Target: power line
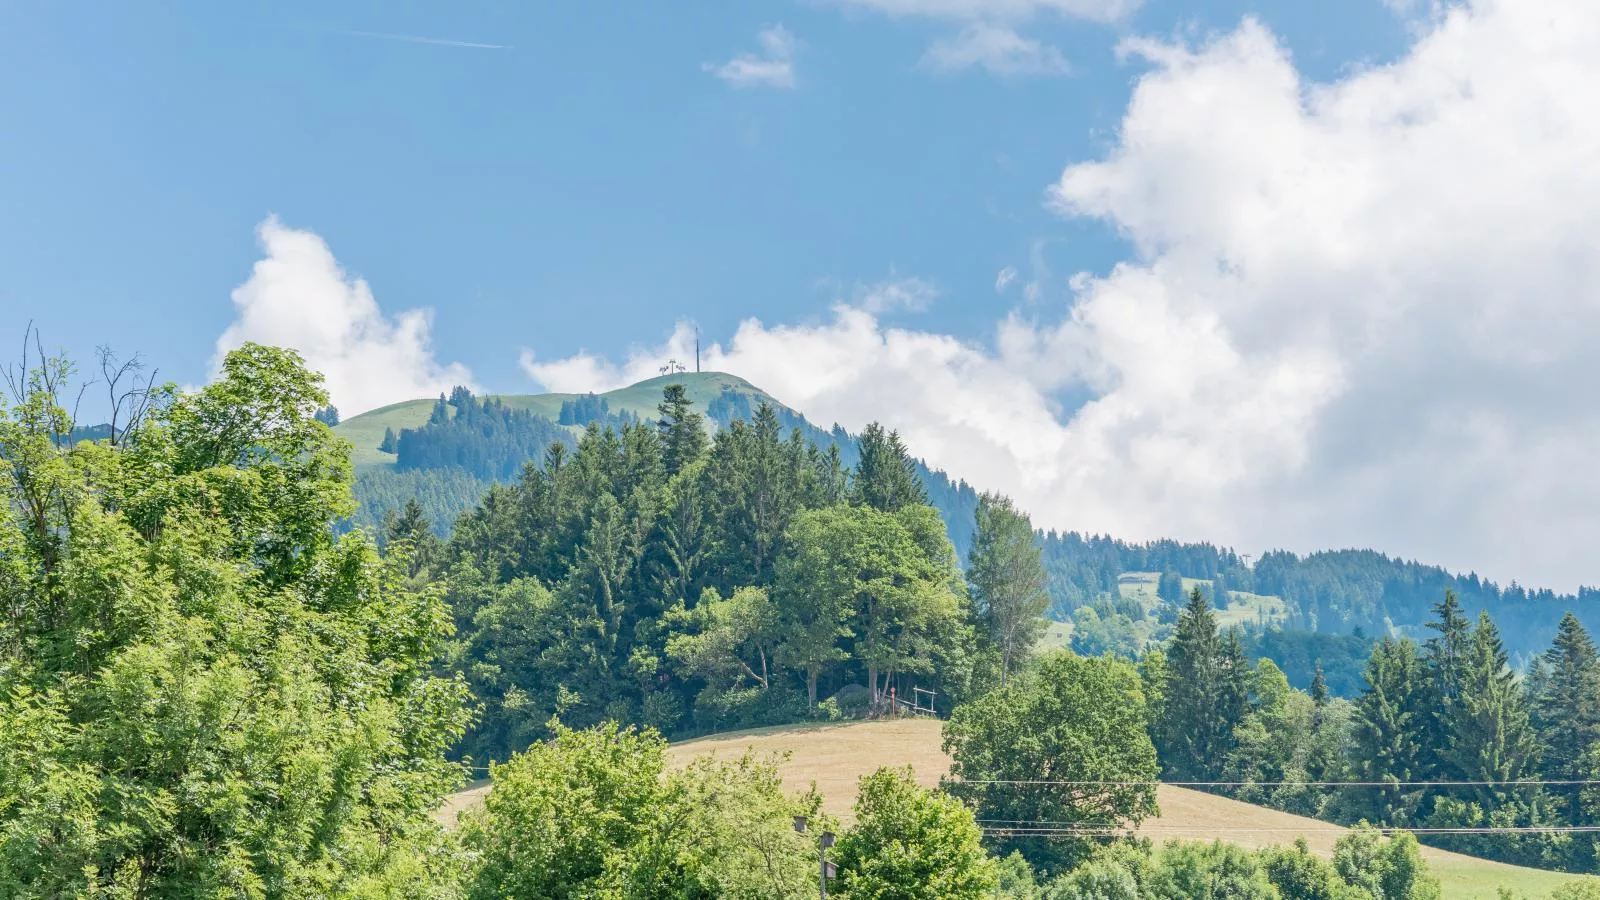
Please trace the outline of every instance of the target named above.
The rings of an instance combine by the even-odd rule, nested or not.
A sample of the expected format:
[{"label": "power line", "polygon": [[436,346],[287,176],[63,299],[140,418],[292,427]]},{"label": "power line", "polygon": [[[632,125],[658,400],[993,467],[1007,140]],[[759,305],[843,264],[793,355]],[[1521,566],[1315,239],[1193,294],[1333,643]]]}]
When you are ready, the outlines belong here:
[{"label": "power line", "polygon": [[1465,780],[1449,781],[1151,781],[1012,779],[963,779],[952,783],[975,785],[1018,785],[1084,787],[1133,787],[1166,786],[1191,788],[1206,787],[1485,787],[1586,786],[1600,785],[1600,779],[1484,781]]},{"label": "power line", "polygon": [[[1046,826],[1017,825],[979,826],[985,836],[1033,837],[1107,837],[1211,835],[1232,834],[1279,834],[1300,836],[1324,834],[1343,836],[1353,831],[1335,826],[1300,828],[1269,826],[1259,827],[1143,826],[1139,828]],[[1586,834],[1600,832],[1600,826],[1491,826],[1454,828],[1425,827],[1368,826],[1369,830],[1388,835],[1407,833],[1415,835],[1507,835],[1530,834]]]}]

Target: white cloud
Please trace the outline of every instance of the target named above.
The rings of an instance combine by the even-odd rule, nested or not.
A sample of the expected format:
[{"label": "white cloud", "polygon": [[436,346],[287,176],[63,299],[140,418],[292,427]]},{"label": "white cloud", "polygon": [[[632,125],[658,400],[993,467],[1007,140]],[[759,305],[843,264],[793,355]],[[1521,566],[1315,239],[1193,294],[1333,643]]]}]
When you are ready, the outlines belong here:
[{"label": "white cloud", "polygon": [[[1046,527],[1224,541],[1246,550],[1364,546],[1560,589],[1600,581],[1590,548],[1600,543],[1600,407],[1590,387],[1600,379],[1600,150],[1600,123],[1588,98],[1600,93],[1600,20],[1579,0],[1483,0],[1446,11],[1398,61],[1322,85],[1306,82],[1270,33],[1252,21],[1202,47],[1134,41],[1125,48],[1153,64],[1134,89],[1116,145],[1101,159],[1066,167],[1050,201],[1064,215],[1097,217],[1127,237],[1138,254],[1103,274],[1073,278],[1074,305],[1059,319],[1011,316],[998,324],[991,348],[884,324],[864,308],[843,306],[823,325],[742,324],[726,349],[711,347],[706,365],[745,376],[819,421],[857,429],[874,418],[901,429],[916,452],[978,485],[1011,492]],[[575,377],[585,364],[619,384],[660,364],[632,360],[620,366],[582,359],[535,368],[550,378]],[[1080,408],[1058,409],[1055,397],[1089,396]],[[654,354],[682,352],[683,329]]]},{"label": "white cloud", "polygon": [[1070,70],[1067,62],[1056,48],[1022,36],[1010,27],[978,23],[966,27],[954,37],[937,40],[929,47],[922,60],[923,66],[942,71],[957,71],[980,66],[993,74],[1004,76],[1051,75],[1065,74]]},{"label": "white cloud", "polygon": [[892,277],[886,280],[857,288],[856,305],[874,314],[880,314],[897,311],[924,312],[941,293],[931,282],[916,277],[900,278]]},{"label": "white cloud", "polygon": [[704,64],[703,69],[738,87],[764,86],[791,89],[796,87],[793,62],[795,43],[793,35],[780,24],[763,30],[757,36],[761,49],[759,54],[741,54],[726,63],[718,65]]},{"label": "white cloud", "polygon": [[1140,6],[1140,0],[837,0],[840,4],[869,9],[894,17],[918,17],[959,23],[963,26],[953,35],[933,41],[919,62],[926,69],[949,72],[980,68],[996,75],[1009,77],[1068,74],[1070,67],[1058,48],[1018,33],[1017,26],[1046,14],[1109,23],[1124,19]]},{"label": "white cloud", "polygon": [[255,264],[248,280],[231,293],[237,318],[217,340],[213,371],[219,367],[224,354],[248,341],[297,349],[311,368],[323,373],[331,398],[346,417],[390,403],[432,395],[458,384],[473,385],[470,371],[459,363],[439,364],[430,345],[431,309],[409,310],[386,318],[364,279],[347,274],[326,244],[316,233],[286,227],[273,215],[258,225],[258,238],[265,256]]},{"label": "white cloud", "polygon": [[1109,22],[1124,18],[1140,6],[1140,0],[837,0],[842,4],[867,8],[892,16],[908,17],[912,16],[953,20],[1018,21],[1043,13],[1052,13],[1067,17]]},{"label": "white cloud", "polygon": [[994,288],[997,293],[1003,293],[1018,276],[1018,270],[1013,266],[1006,266],[998,272],[994,284]]}]

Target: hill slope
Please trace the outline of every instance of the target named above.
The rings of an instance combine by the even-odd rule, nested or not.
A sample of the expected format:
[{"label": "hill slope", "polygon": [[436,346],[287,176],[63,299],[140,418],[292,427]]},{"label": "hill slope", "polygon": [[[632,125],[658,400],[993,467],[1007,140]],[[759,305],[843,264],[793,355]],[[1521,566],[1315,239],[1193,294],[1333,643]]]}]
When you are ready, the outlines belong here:
[{"label": "hill slope", "polygon": [[[355,446],[356,496],[362,507],[355,520],[358,525],[373,526],[382,521],[384,513],[403,504],[410,496],[419,495],[430,518],[442,533],[460,513],[474,505],[492,481],[482,474],[454,470],[401,470],[399,455],[378,450],[386,432],[420,428],[428,422],[438,399],[422,398],[393,404],[346,419],[333,429]],[[706,416],[707,428],[714,431],[737,419],[747,419],[764,403],[773,406],[784,429],[798,429],[804,437],[822,447],[838,446],[846,466],[853,466],[859,456],[855,438],[836,425],[825,431],[762,389],[735,375],[719,372],[686,372],[660,376],[591,397],[602,400],[610,416],[629,415],[643,422],[654,418],[665,386],[682,383],[696,410]],[[971,487],[919,462],[919,471],[932,503],[944,517],[953,541],[962,557],[970,543],[977,494]],[[575,443],[584,431],[584,424],[559,425],[563,404],[589,399],[591,395],[564,393],[494,395],[484,398],[547,420]]]},{"label": "hill slope", "polygon": [[[789,726],[717,735],[672,745],[672,763],[681,766],[696,756],[709,753],[724,757],[741,754],[748,747],[762,754],[790,754],[780,767],[787,790],[800,793],[815,783],[828,811],[848,823],[858,778],[880,767],[912,765],[919,781],[931,787],[947,772],[951,761],[940,749],[940,721],[920,720]],[[1328,857],[1343,827],[1183,788],[1163,786],[1157,792],[1162,815],[1143,824],[1140,833],[1154,840],[1223,840],[1252,848],[1288,844],[1303,836],[1313,851]],[[1443,896],[1452,900],[1495,900],[1497,888],[1506,887],[1531,900],[1547,897],[1556,887],[1578,879],[1570,875],[1496,863],[1424,846],[1423,855],[1443,885]],[[481,785],[451,796],[436,814],[440,822],[451,823],[462,810],[479,805],[488,788]]]}]

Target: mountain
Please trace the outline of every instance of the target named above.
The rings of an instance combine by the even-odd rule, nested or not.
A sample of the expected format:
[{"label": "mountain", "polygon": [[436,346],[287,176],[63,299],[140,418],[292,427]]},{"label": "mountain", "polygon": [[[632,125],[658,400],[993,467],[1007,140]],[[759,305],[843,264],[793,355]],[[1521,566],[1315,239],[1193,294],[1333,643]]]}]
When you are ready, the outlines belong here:
[{"label": "mountain", "polygon": [[[1290,671],[1297,685],[1308,683],[1314,662],[1341,659],[1351,671],[1340,673],[1353,685],[1365,656],[1331,637],[1400,634],[1424,640],[1432,607],[1448,589],[1456,592],[1469,616],[1485,610],[1499,622],[1514,663],[1521,667],[1546,647],[1563,612],[1573,609],[1591,630],[1600,630],[1600,592],[1585,588],[1575,595],[1495,583],[1367,550],[1335,550],[1303,556],[1276,550],[1262,554],[1253,566],[1229,547],[1162,540],[1134,544],[1107,536],[1049,532],[1039,534],[1052,597],[1051,616],[1066,622],[1085,606],[1095,610],[1099,633],[1079,649],[1097,653],[1102,641],[1123,649],[1166,634],[1163,611],[1153,589],[1163,579],[1186,590],[1198,583],[1222,605],[1247,604],[1234,612],[1243,628],[1285,634],[1304,664]],[[528,461],[539,463],[552,442],[573,446],[590,424],[605,428],[653,420],[665,385],[681,383],[713,432],[769,403],[783,425],[823,448],[836,445],[846,466],[855,466],[859,453],[857,439],[836,424],[825,430],[745,379],[719,371],[664,375],[601,394],[473,395],[462,387],[438,398],[403,401],[347,419],[334,429],[355,444],[356,496],[361,505],[351,525],[375,528],[414,497],[438,533],[446,534],[457,517],[477,504],[492,483],[513,481]],[[978,495],[972,485],[919,463],[930,503],[939,511],[962,560],[970,546]]]},{"label": "mountain", "polygon": [[[361,506],[352,524],[372,528],[414,496],[438,531],[445,534],[456,517],[476,504],[490,484],[512,480],[526,460],[539,460],[550,441],[574,445],[590,422],[603,426],[653,420],[665,386],[681,383],[711,432],[752,415],[763,403],[771,405],[785,429],[795,429],[820,447],[837,446],[846,466],[854,466],[859,455],[857,439],[836,424],[826,431],[763,390],[734,375],[718,372],[686,372],[664,375],[600,394],[557,393],[473,396],[460,389],[437,398],[402,401],[343,420],[334,430],[355,445],[356,496]],[[921,462],[917,464],[932,505],[942,513],[952,540],[963,560],[970,545],[978,496],[971,486]],[[379,449],[391,431],[397,443],[393,453]]]}]

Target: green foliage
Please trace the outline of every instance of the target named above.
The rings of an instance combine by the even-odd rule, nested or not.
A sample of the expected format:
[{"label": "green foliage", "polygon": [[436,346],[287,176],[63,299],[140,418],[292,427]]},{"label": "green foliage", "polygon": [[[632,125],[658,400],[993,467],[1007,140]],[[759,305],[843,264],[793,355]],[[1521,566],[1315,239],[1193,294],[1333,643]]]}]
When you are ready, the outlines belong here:
[{"label": "green foliage", "polygon": [[857,473],[851,487],[852,499],[860,504],[891,513],[908,506],[926,504],[927,497],[916,467],[897,432],[887,431],[876,423],[870,423],[861,435]]},{"label": "green foliage", "polygon": [[364,534],[334,538],[329,526],[350,512],[348,448],[315,415],[328,402],[319,381],[293,353],[250,344],[227,355],[218,380],[200,392],[162,398],[143,425],[116,444],[60,445],[68,420],[55,395],[67,367],[54,360],[32,378],[22,402],[0,418],[0,456],[9,475],[0,523],[0,894],[8,896],[362,896],[404,871],[430,871],[434,831],[425,813],[462,775],[443,755],[467,723],[464,686],[430,672],[451,624],[439,589],[408,584],[398,559],[384,563]]},{"label": "green foliage", "polygon": [[924,505],[906,505],[892,512],[847,503],[840,457],[783,431],[780,415],[768,405],[718,431],[709,442],[682,386],[668,382],[655,422],[615,430],[590,423],[573,452],[556,443],[512,485],[492,488],[459,523],[443,552],[417,552],[413,568],[445,576],[460,635],[451,659],[485,705],[483,718],[459,749],[476,759],[502,758],[548,733],[544,724],[554,713],[576,728],[614,718],[676,732],[782,723],[806,717],[822,696],[846,683],[865,683],[869,697],[912,684],[936,689],[947,704],[971,688],[977,653],[954,554],[937,512]]},{"label": "green foliage", "polygon": [[787,800],[773,764],[747,756],[730,764],[701,759],[681,772],[666,772],[663,741],[657,734],[607,724],[579,732],[555,725],[553,737],[492,768],[493,787],[481,811],[466,816],[462,841],[479,859],[470,884],[469,897],[628,898],[686,897],[803,898],[813,889],[808,842],[791,828],[793,815],[815,812],[816,799]]},{"label": "green foliage", "polygon": [[1145,895],[1153,900],[1273,900],[1278,895],[1260,856],[1236,845],[1216,842],[1211,844],[1189,843],[1171,843],[1163,849],[1146,882]]},{"label": "green foliage", "polygon": [[1190,781],[1217,779],[1235,742],[1234,730],[1248,711],[1248,673],[1236,634],[1225,637],[1218,633],[1214,612],[1198,588],[1191,592],[1166,655],[1167,682],[1161,719],[1153,729],[1166,771],[1176,779]]},{"label": "green foliage", "polygon": [[1047,900],[1189,900],[1193,898],[1283,900],[1435,900],[1440,896],[1438,882],[1428,875],[1413,836],[1402,834],[1386,841],[1373,829],[1358,829],[1339,841],[1332,863],[1313,855],[1302,839],[1293,846],[1252,851],[1227,843],[1168,842],[1157,851],[1142,843],[1122,842],[1099,850],[1085,862],[1048,885],[1042,895]]},{"label": "green foliage", "polygon": [[981,832],[966,806],[942,792],[919,787],[909,768],[901,771],[883,769],[862,778],[855,807],[856,823],[841,836],[835,856],[839,871],[839,888],[851,900],[919,900],[926,897],[947,900],[988,900],[999,886],[995,864],[981,847]]},{"label": "green foliage", "polygon": [[[1144,700],[1138,675],[1131,664],[1108,658],[1082,659],[1064,651],[1042,657],[1035,669],[956,709],[944,728],[944,748],[953,758],[948,791],[972,805],[981,821],[998,823],[1069,822],[1096,825],[1136,824],[1156,812],[1154,782],[1158,771],[1155,752],[1146,733]],[[1083,855],[1089,847],[1083,838],[1012,838],[998,842],[1003,850],[1019,849],[1034,865],[1046,871],[1058,870]],[[1045,772],[1051,780],[1104,783],[1097,786],[1033,784]]]},{"label": "green foliage", "polygon": [[1009,498],[987,493],[981,496],[976,516],[976,534],[966,573],[981,624],[989,641],[1000,650],[1002,683],[1008,678],[1010,671],[1025,659],[1043,632],[1043,615],[1049,603],[1045,573],[1031,523],[1025,513],[1020,512]]},{"label": "green foliage", "polygon": [[1347,885],[1360,889],[1375,900],[1437,900],[1440,895],[1438,881],[1428,874],[1415,837],[1404,832],[1386,840],[1374,829],[1358,826],[1336,841],[1333,866]]},{"label": "green foliage", "polygon": [[1343,778],[1353,710],[1348,702],[1325,700],[1320,704],[1311,696],[1291,688],[1282,672],[1269,660],[1262,660],[1251,674],[1251,709],[1234,729],[1233,743],[1223,770],[1223,780],[1248,784],[1229,793],[1238,799],[1260,803],[1305,815],[1323,815],[1331,791],[1306,782],[1336,781]]}]

